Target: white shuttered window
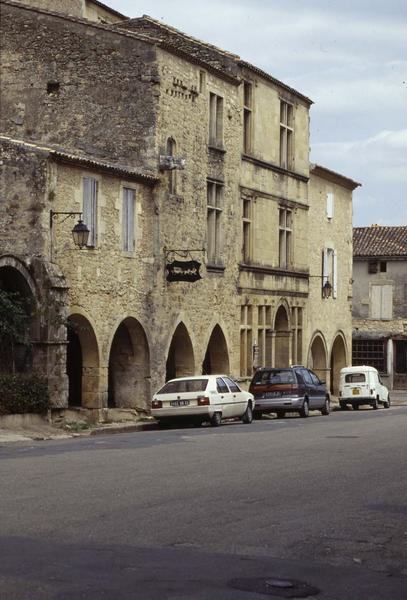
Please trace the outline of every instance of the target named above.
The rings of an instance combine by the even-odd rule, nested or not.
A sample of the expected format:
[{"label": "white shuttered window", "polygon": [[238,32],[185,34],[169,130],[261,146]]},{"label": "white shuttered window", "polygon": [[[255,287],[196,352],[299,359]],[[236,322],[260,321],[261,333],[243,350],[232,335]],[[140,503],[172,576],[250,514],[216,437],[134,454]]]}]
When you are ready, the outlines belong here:
[{"label": "white shuttered window", "polygon": [[376,319],[392,319],[393,297],[393,290],[392,285],[371,285],[371,318]]},{"label": "white shuttered window", "polygon": [[87,244],[88,247],[95,247],[97,243],[97,206],[98,186],[98,182],[95,178],[85,177],[83,179],[83,221],[87,226],[90,231]]},{"label": "white shuttered window", "polygon": [[135,190],[130,188],[123,188],[122,224],[122,230],[123,250],[126,251],[131,252],[135,250],[135,242],[136,238],[135,229]]}]

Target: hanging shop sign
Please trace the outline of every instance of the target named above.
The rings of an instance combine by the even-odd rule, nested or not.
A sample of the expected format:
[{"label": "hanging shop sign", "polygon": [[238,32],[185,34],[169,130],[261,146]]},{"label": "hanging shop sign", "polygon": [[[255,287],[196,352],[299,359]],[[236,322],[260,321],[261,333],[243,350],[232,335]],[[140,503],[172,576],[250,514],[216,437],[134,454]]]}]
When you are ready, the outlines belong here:
[{"label": "hanging shop sign", "polygon": [[198,261],[193,260],[185,261],[175,260],[171,262],[166,264],[167,275],[166,280],[169,282],[183,281],[184,282],[193,282],[197,281],[202,278],[199,272],[201,265]]}]

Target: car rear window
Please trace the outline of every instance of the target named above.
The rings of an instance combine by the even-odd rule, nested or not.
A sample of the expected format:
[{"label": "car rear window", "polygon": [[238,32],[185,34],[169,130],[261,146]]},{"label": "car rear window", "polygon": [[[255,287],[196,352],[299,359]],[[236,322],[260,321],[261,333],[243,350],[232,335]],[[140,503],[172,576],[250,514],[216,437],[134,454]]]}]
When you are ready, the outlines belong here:
[{"label": "car rear window", "polygon": [[159,390],[158,394],[180,393],[191,392],[198,392],[205,391],[207,387],[208,381],[207,377],[202,379],[196,379],[173,381],[168,382]]},{"label": "car rear window", "polygon": [[296,383],[295,374],[290,370],[275,370],[271,371],[260,371],[255,374],[253,381],[253,385],[268,385],[287,384]]},{"label": "car rear window", "polygon": [[364,382],[366,381],[365,374],[363,373],[351,373],[345,375],[345,382],[348,383],[359,383]]}]

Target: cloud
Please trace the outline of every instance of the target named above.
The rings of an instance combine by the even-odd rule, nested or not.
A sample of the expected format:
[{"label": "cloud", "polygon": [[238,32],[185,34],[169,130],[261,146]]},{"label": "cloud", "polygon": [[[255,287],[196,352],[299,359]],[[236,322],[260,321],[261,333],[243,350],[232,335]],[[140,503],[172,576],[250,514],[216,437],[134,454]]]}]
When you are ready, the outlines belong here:
[{"label": "cloud", "polygon": [[370,182],[407,183],[407,129],[396,131],[381,131],[366,139],[353,141],[318,143],[314,144],[311,149],[311,159],[318,163],[322,162],[325,166],[335,168],[337,164],[346,172],[356,178],[368,175]]},{"label": "cloud", "polygon": [[405,42],[406,16],[405,0],[293,0],[283,3],[266,0],[208,0],[203,4],[183,0],[173,3],[163,0],[155,0],[147,6],[142,0],[103,0],[107,4],[127,15],[135,17],[146,13],[193,36],[235,53],[314,100],[311,112],[311,132],[312,160],[363,183],[363,187],[354,192],[355,222],[362,225],[374,222],[389,224],[407,223],[406,173],[407,81],[407,51]]}]

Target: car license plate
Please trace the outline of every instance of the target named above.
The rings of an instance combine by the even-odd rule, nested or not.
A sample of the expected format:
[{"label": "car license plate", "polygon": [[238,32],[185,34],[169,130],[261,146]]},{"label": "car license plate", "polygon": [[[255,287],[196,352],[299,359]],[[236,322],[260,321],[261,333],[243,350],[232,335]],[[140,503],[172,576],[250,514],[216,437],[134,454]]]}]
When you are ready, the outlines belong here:
[{"label": "car license plate", "polygon": [[352,392],[354,396],[355,395],[359,395],[360,392],[358,388],[353,388]]},{"label": "car license plate", "polygon": [[173,400],[175,401],[170,401],[170,405],[173,406],[187,406],[191,403],[190,402],[189,400]]},{"label": "car license plate", "polygon": [[281,392],[275,391],[273,392],[268,392],[264,393],[263,397],[266,398],[270,398],[279,397],[283,394]]}]

